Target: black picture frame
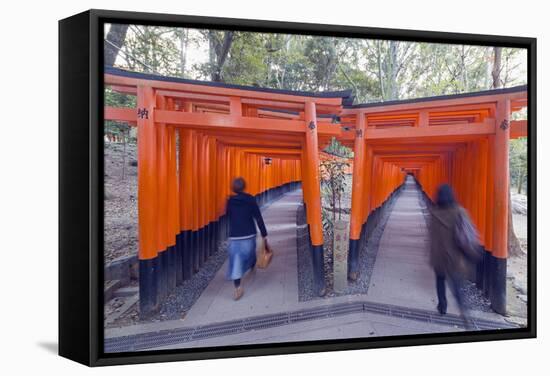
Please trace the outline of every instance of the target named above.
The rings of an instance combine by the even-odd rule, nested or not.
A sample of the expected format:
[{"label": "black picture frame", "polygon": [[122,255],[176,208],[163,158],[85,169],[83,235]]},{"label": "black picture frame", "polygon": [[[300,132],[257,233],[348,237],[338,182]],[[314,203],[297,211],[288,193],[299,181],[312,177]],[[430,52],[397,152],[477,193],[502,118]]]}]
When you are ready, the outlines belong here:
[{"label": "black picture frame", "polygon": [[[536,337],[536,81],[536,42],[535,38],[438,32],[285,22],[98,10],[90,10],[59,21],[59,254],[59,355],[90,366],[172,361],[359,349],[528,338]],[[102,243],[103,223],[103,90],[103,23],[132,23],[152,25],[173,25],[189,27],[356,37],[423,42],[456,43],[523,48],[527,49],[528,69],[528,177],[528,324],[525,328],[463,333],[430,334],[292,343],[279,343],[241,346],[107,354],[103,352],[103,247]]]}]

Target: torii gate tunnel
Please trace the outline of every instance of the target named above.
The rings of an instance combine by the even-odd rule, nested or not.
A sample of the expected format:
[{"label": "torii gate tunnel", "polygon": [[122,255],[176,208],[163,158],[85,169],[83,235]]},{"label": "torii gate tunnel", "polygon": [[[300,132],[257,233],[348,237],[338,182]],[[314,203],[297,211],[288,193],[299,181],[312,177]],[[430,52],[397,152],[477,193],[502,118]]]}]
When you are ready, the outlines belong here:
[{"label": "torii gate tunnel", "polygon": [[349,265],[356,265],[359,248],[367,236],[368,220],[403,182],[407,174],[413,174],[426,196],[432,199],[439,184],[448,183],[453,187],[460,202],[468,211],[480,232],[486,256],[479,268],[478,284],[486,291],[496,312],[505,313],[505,307],[509,180],[508,139],[527,136],[527,121],[511,121],[511,114],[527,106],[527,90],[526,86],[473,93],[370,104],[352,105],[351,91],[313,93],[260,88],[149,75],[105,67],[104,83],[114,91],[137,96],[137,108],[104,107],[104,120],[124,121],[138,128],[138,163],[139,273],[140,311],[145,316],[154,313],[170,291],[197,272],[227,234],[225,205],[230,192],[230,181],[237,176],[245,177],[248,192],[256,197],[260,204],[267,202],[287,191],[301,186],[309,229],[314,285],[319,294],[324,288],[323,247],[319,170],[319,152],[334,138],[354,149]]}]

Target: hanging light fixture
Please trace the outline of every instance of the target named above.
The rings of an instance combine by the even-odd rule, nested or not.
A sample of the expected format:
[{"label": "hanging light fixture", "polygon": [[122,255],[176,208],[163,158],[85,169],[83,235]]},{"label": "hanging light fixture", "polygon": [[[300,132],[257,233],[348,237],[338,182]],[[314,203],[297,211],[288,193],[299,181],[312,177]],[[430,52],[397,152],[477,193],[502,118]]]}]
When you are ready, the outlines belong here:
[{"label": "hanging light fixture", "polygon": [[265,165],[271,165],[272,160],[273,159],[269,157],[265,157],[264,160]]}]

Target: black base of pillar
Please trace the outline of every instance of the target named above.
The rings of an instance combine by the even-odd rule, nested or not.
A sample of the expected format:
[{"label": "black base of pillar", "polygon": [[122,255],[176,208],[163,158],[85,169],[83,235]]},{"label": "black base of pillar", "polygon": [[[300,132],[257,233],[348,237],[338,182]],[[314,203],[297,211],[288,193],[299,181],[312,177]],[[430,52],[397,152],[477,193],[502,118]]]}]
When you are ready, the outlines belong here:
[{"label": "black base of pillar", "polygon": [[483,286],[485,286],[485,273],[484,269],[485,265],[486,252],[484,252],[484,256],[482,260],[476,265],[476,269],[475,274],[476,272],[475,278],[476,276],[475,281],[476,285],[479,289],[483,290]]},{"label": "black base of pillar", "polygon": [[209,246],[210,252],[209,254],[210,256],[215,254],[217,250],[217,235],[218,237],[217,221],[215,221],[210,223],[210,241]]},{"label": "black base of pillar", "polygon": [[325,283],[324,263],[324,259],[323,255],[324,251],[322,244],[317,246],[311,246],[312,257],[313,267],[313,284],[315,292],[318,296],[324,296],[326,292]]},{"label": "black base of pillar", "polygon": [[203,265],[209,257],[210,251],[210,233],[211,229],[209,224],[208,224],[204,226],[203,231],[203,242],[204,246],[203,259]]},{"label": "black base of pillar", "polygon": [[159,307],[158,302],[157,289],[158,256],[157,258],[143,260],[139,260],[139,296],[140,318],[147,318],[156,313],[157,313]]},{"label": "black base of pillar", "polygon": [[212,247],[213,229],[212,222],[210,222],[206,227],[206,235],[207,233],[206,240],[206,259],[208,259],[212,254]]},{"label": "black base of pillar", "polygon": [[358,264],[359,260],[359,251],[360,239],[349,239],[348,262],[348,278],[354,281],[356,281],[359,270]]},{"label": "black base of pillar", "polygon": [[495,257],[488,252],[486,252],[483,262],[484,264],[484,271],[486,276],[484,290],[491,303],[491,308],[496,312],[502,315],[506,315],[506,283],[507,259]]},{"label": "black base of pillar", "polygon": [[180,233],[176,236],[175,255],[176,281],[176,285],[181,285],[183,281],[183,251],[184,247],[183,246],[182,233]]},{"label": "black base of pillar", "polygon": [[197,231],[199,243],[199,269],[202,268],[203,263],[204,265],[204,261],[206,258],[206,229],[203,227]]},{"label": "black base of pillar", "polygon": [[367,224],[366,222],[362,224],[360,236],[358,248],[358,254],[360,250],[366,247],[367,243],[369,237],[372,232],[369,232],[368,229]]},{"label": "black base of pillar", "polygon": [[210,223],[206,225],[205,230],[205,262],[208,260],[211,254],[211,246],[212,228],[211,223]]},{"label": "black base of pillar", "polygon": [[220,221],[219,230],[219,237],[220,241],[224,241],[227,239],[228,235],[228,224],[227,217],[228,216],[224,215],[220,218],[219,223]]},{"label": "black base of pillar", "polygon": [[162,301],[167,296],[168,292],[168,278],[169,262],[168,251],[166,250],[158,253],[158,259],[157,285],[158,302]]},{"label": "black base of pillar", "polygon": [[192,246],[192,231],[187,231],[181,232],[182,246],[182,263],[183,279],[186,280],[190,279],[193,273],[193,269]]},{"label": "black base of pillar", "polygon": [[191,234],[191,240],[190,244],[191,246],[192,264],[192,271],[194,275],[199,269],[199,242],[198,231],[192,231]]},{"label": "black base of pillar", "polygon": [[170,247],[163,253],[166,253],[167,263],[167,294],[168,295],[173,292],[176,287],[177,283],[177,277],[176,279],[177,272],[176,253],[176,249],[175,245]]}]

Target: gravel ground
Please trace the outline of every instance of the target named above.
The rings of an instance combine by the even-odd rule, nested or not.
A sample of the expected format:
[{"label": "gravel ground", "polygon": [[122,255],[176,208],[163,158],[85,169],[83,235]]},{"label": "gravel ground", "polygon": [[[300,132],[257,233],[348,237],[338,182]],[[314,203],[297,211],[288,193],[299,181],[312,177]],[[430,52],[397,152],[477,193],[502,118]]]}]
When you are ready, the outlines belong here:
[{"label": "gravel ground", "polygon": [[514,231],[517,237],[521,244],[522,248],[525,252],[527,251],[526,246],[527,248],[527,216],[523,214],[519,214],[513,213],[513,221]]},{"label": "gravel ground", "polygon": [[[332,239],[325,235],[324,254],[325,278],[325,284],[327,292],[324,297],[319,297],[314,293],[312,283],[313,278],[312,273],[311,258],[310,254],[303,252],[297,252],[298,259],[299,297],[299,301],[307,301],[315,299],[328,299],[333,297],[345,295],[366,294],[368,290],[375,262],[380,240],[393,205],[392,202],[381,222],[374,231],[366,245],[359,252],[359,270],[362,271],[355,282],[349,282],[347,289],[341,292],[335,292],[333,288],[333,254]],[[349,212],[351,205],[351,182],[347,185],[349,190],[344,193],[342,200],[342,206],[344,210]],[[342,214],[342,220],[349,221],[349,214]],[[323,205],[329,206],[324,200]]]},{"label": "gravel ground", "polygon": [[493,312],[492,308],[490,306],[490,302],[483,294],[481,290],[477,288],[476,284],[470,281],[466,280],[461,288],[464,298],[465,302],[465,306],[474,311]]},{"label": "gravel ground", "polygon": [[527,283],[528,272],[527,265],[527,239],[522,237],[522,233],[517,231],[518,227],[520,228],[524,227],[525,231],[524,236],[527,236],[527,216],[523,215],[514,214],[514,227],[523,252],[523,254],[509,257],[507,261],[507,309],[509,317],[508,320],[521,325],[527,325],[527,292],[528,294]]},{"label": "gravel ground", "polygon": [[519,194],[514,192],[511,192],[512,210],[513,214],[518,214],[527,215],[527,211],[528,201],[527,195],[523,194]]},{"label": "gravel ground", "polygon": [[217,252],[209,257],[201,269],[188,280],[183,282],[165,301],[162,305],[159,314],[152,318],[147,320],[140,320],[139,315],[138,308],[134,307],[123,315],[108,327],[119,327],[131,325],[139,323],[156,322],[160,321],[182,319],[200,296],[226,260],[227,256],[226,248],[228,242],[224,242],[220,244]]}]

